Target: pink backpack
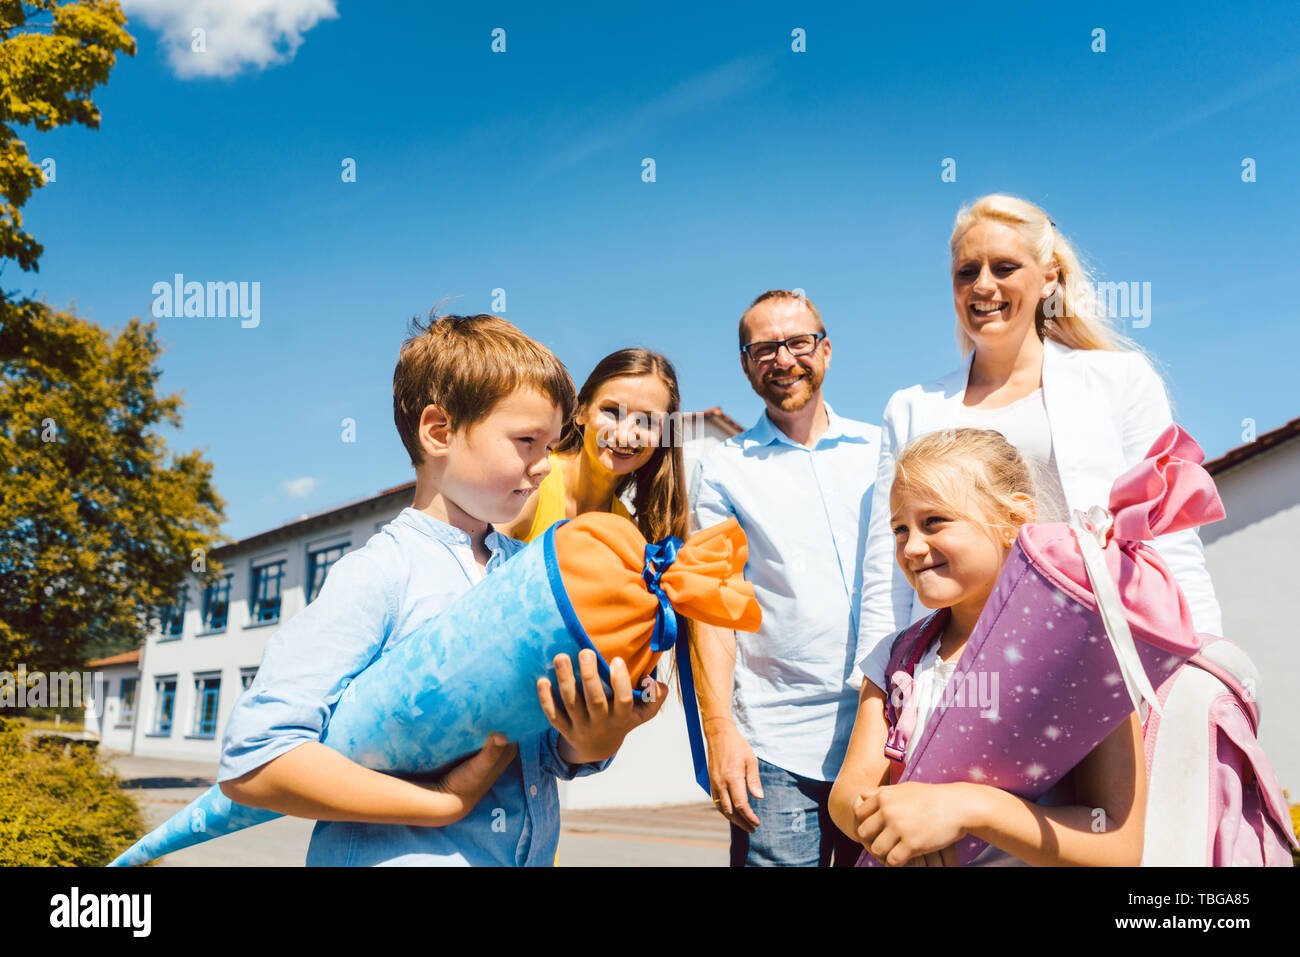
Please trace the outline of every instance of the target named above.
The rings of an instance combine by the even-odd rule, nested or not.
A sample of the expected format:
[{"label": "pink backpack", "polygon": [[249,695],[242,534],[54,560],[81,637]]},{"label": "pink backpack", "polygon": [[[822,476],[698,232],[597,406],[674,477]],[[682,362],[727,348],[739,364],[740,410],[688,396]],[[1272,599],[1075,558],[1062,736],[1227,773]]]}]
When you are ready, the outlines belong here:
[{"label": "pink backpack", "polygon": [[1240,647],[1226,639],[1202,634],[1203,648],[1158,687],[1157,694],[1164,717],[1149,708],[1143,727],[1148,783],[1143,866],[1293,866],[1291,849],[1297,845],[1287,806],[1275,774],[1257,739],[1260,711],[1257,696],[1259,677],[1254,664]]},{"label": "pink backpack", "polygon": [[[1143,727],[1148,786],[1142,866],[1293,866],[1291,848],[1297,846],[1287,806],[1274,772],[1256,737],[1259,722],[1258,673],[1243,649],[1227,639],[1201,633],[1202,648],[1156,688],[1164,717],[1149,708]],[[916,707],[912,700],[912,680],[917,664],[944,624],[945,616],[937,613],[915,622],[895,638],[888,666],[891,688],[884,708],[889,730],[884,751],[890,762],[890,784],[899,781],[909,737],[916,723]]]}]

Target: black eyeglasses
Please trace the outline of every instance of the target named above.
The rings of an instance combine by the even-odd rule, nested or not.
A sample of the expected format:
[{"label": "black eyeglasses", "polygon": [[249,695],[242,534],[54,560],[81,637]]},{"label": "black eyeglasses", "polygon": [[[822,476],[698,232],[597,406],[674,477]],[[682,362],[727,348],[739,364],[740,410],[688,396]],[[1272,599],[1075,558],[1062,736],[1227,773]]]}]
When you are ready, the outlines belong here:
[{"label": "black eyeglasses", "polygon": [[812,334],[802,334],[783,340],[753,342],[741,348],[741,352],[747,354],[752,362],[759,363],[769,361],[777,356],[781,347],[784,346],[793,358],[813,353],[820,341],[827,337],[825,332]]}]

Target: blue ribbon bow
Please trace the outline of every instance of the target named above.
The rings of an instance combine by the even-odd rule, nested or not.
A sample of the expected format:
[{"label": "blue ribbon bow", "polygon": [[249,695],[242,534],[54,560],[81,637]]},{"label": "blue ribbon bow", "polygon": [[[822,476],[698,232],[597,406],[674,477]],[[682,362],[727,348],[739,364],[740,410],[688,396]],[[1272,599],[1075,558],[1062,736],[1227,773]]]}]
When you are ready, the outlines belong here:
[{"label": "blue ribbon bow", "polygon": [[678,617],[660,583],[661,577],[676,559],[682,540],[670,535],[655,544],[647,544],[645,548],[645,561],[642,576],[648,591],[659,599],[659,607],[651,640],[651,651],[660,652],[675,648],[680,693],[683,701],[695,779],[706,793],[711,794],[706,757],[691,668],[689,649],[686,642],[677,642],[680,625]]}]

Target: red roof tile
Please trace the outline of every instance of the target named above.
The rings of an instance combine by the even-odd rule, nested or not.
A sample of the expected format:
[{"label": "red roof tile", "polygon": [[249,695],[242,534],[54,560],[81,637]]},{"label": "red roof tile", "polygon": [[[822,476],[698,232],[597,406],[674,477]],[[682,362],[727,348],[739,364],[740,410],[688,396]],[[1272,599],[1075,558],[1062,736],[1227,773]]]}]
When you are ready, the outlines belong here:
[{"label": "red roof tile", "polygon": [[1257,455],[1300,435],[1300,418],[1296,418],[1278,428],[1260,435],[1253,441],[1232,449],[1223,455],[1205,463],[1204,467],[1212,476],[1227,470]]},{"label": "red roof tile", "polygon": [[86,668],[93,668],[104,667],[121,664],[134,663],[139,663],[141,651],[137,650],[122,653],[104,658],[94,660],[87,662]]}]

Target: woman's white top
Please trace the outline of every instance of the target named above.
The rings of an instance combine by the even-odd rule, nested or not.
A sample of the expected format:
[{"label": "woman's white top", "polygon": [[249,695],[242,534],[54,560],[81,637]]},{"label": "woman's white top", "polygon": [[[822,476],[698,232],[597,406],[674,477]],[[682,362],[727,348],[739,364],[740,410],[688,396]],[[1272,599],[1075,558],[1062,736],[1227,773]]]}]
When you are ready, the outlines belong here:
[{"label": "woman's white top", "polygon": [[1039,523],[1066,522],[1069,516],[1056,462],[1043,391],[1040,387],[1028,395],[1006,406],[990,409],[961,406],[955,426],[995,430],[1004,436],[1021,454],[1028,464],[1034,482],[1037,511],[1035,521]]},{"label": "woman's white top", "polygon": [[[1052,453],[1067,508],[1087,511],[1092,505],[1107,505],[1114,480],[1143,459],[1154,441],[1174,421],[1163,382],[1143,354],[1128,351],[1072,349],[1048,338],[1044,344],[1042,397],[1050,431]],[[960,368],[935,381],[918,384],[895,393],[888,402],[882,419],[880,456],[864,558],[855,682],[864,675],[883,689],[892,636],[930,611],[921,605],[896,562],[889,501],[897,452],[914,437],[959,424],[973,353]],[[1195,528],[1158,537],[1153,543],[1187,597],[1197,631],[1222,635],[1221,614]]]}]

